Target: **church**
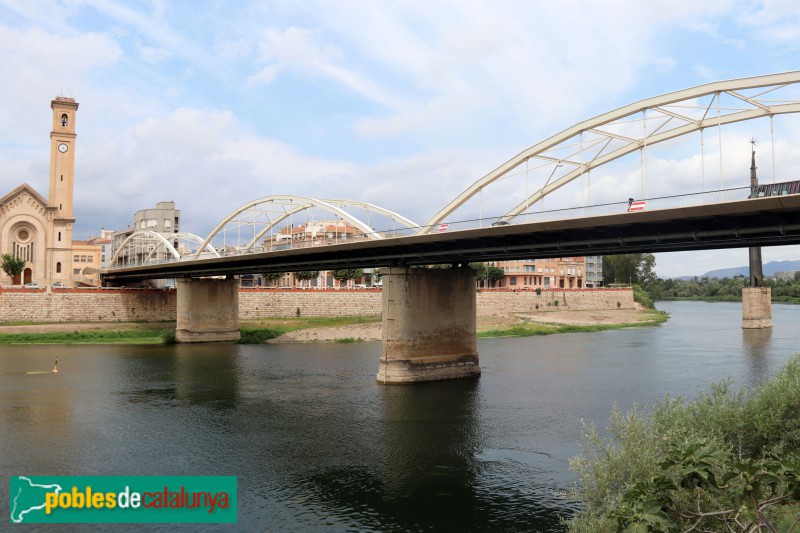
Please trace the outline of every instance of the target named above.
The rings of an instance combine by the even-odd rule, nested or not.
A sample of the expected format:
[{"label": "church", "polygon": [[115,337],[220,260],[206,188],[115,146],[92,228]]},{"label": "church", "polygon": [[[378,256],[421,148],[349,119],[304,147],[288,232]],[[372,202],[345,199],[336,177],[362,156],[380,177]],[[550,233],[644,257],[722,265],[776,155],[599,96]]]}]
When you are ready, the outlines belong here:
[{"label": "church", "polygon": [[59,284],[69,287],[78,282],[81,275],[80,268],[76,274],[73,268],[73,248],[72,231],[75,220],[73,214],[73,199],[75,148],[76,141],[75,122],[78,104],[74,99],[60,96],[51,101],[53,116],[52,129],[50,133],[50,165],[49,188],[47,199],[27,184],[22,184],[0,199],[0,253],[14,256],[25,260],[24,272],[13,280],[0,270],[0,285],[34,283],[41,286]]}]

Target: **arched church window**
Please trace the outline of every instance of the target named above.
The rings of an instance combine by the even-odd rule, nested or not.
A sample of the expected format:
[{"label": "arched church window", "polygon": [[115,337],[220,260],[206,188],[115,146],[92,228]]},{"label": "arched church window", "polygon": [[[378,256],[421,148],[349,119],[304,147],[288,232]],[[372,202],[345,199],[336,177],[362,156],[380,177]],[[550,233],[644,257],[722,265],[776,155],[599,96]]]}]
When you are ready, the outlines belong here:
[{"label": "arched church window", "polygon": [[62,271],[62,266],[61,262],[57,262],[56,265],[56,273],[61,273]]},{"label": "arched church window", "polygon": [[62,114],[61,119],[61,126],[63,127],[67,127],[68,123],[68,115],[66,114]]},{"label": "arched church window", "polygon": [[58,232],[58,240],[60,243],[61,239],[61,232]]}]

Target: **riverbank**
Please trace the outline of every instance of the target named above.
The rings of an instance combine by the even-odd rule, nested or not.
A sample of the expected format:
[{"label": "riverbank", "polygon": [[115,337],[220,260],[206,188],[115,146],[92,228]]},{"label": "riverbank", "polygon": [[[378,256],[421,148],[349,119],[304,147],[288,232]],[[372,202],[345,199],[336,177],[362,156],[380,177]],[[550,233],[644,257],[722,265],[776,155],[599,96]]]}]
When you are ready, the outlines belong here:
[{"label": "riverbank", "polygon": [[[655,325],[665,321],[669,316],[656,312],[644,310],[619,309],[615,310],[576,310],[540,311],[528,313],[505,313],[477,317],[478,337],[542,335],[581,331],[594,331]],[[75,322],[71,323],[0,324],[0,344],[100,344],[107,343],[158,344],[167,341],[175,327],[175,322]],[[256,343],[360,342],[381,340],[380,316],[366,317],[298,318],[271,318],[241,321],[243,342]]]},{"label": "riverbank", "polygon": [[[530,313],[508,313],[477,317],[478,338],[491,337],[541,335],[583,331],[587,332],[621,328],[651,326],[661,323],[668,319],[668,315],[648,310],[616,309],[618,310],[575,310],[541,311]],[[271,343],[336,342],[381,341],[381,323],[355,324],[345,326],[300,329],[289,332],[267,341]]]}]

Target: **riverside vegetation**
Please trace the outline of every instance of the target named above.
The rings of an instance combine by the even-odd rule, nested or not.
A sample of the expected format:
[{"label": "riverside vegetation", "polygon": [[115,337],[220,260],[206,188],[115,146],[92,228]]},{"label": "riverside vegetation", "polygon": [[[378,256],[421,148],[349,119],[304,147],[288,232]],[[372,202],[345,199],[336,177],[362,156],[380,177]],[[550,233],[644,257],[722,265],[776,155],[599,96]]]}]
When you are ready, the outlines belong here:
[{"label": "riverside vegetation", "polygon": [[[92,324],[75,324],[75,331],[63,331],[19,333],[0,333],[0,344],[175,344],[175,328],[147,327],[147,323],[141,323],[139,329],[86,329]],[[254,344],[261,343],[289,332],[301,329],[380,322],[380,317],[376,316],[368,317],[354,316],[352,317],[311,317],[305,318],[293,317],[248,321],[241,329],[241,344]]]},{"label": "riverside vegetation", "polygon": [[800,356],[795,356],[772,378],[755,387],[736,390],[728,383],[717,384],[693,401],[667,397],[646,413],[637,408],[625,413],[613,411],[606,438],[593,427],[584,427],[583,454],[571,462],[571,468],[578,474],[579,484],[571,496],[584,503],[583,511],[566,523],[570,533],[638,532],[752,532],[795,533],[800,532]]},{"label": "riverside vegetation", "polygon": [[[165,327],[164,322],[148,328],[148,323],[139,323],[137,329],[95,329],[95,323],[73,324],[75,329],[71,331],[47,331],[47,325],[40,324],[43,331],[16,333],[0,333],[0,344],[175,344],[175,327]],[[623,323],[581,324],[568,324],[533,322],[523,315],[512,317],[512,323],[500,325],[494,324],[478,330],[478,337],[526,336],[578,332],[589,332],[656,325],[668,320],[668,316],[652,310],[640,312],[635,321]],[[380,323],[380,316],[351,316],[347,317],[299,317],[271,318],[245,322],[240,329],[241,336],[239,344],[260,344],[294,331],[341,327]],[[364,339],[344,336],[340,338],[327,338],[333,342],[357,342]]]}]

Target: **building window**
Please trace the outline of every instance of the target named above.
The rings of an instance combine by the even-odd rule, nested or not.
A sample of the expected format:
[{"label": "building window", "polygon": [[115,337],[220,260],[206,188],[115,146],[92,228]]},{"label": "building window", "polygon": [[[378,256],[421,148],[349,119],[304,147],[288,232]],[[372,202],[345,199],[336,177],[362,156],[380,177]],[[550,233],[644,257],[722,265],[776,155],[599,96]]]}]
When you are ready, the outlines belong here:
[{"label": "building window", "polygon": [[58,232],[58,240],[60,243],[61,239],[61,232]]},{"label": "building window", "polygon": [[68,125],[68,115],[66,114],[62,114],[61,119],[61,126],[63,127],[67,127]]},{"label": "building window", "polygon": [[517,285],[517,281],[516,276],[511,276],[510,279],[510,285],[514,286]]},{"label": "building window", "polygon": [[61,262],[57,262],[56,265],[56,273],[59,273],[59,275],[62,271],[62,266]]},{"label": "building window", "polygon": [[80,260],[80,256],[78,255],[74,255],[73,257],[73,261],[75,262],[79,262]]},{"label": "building window", "polygon": [[73,269],[73,274],[75,275],[79,275],[80,273],[80,269]]}]

